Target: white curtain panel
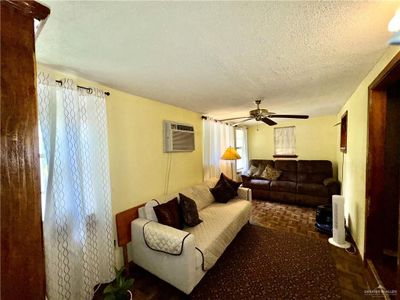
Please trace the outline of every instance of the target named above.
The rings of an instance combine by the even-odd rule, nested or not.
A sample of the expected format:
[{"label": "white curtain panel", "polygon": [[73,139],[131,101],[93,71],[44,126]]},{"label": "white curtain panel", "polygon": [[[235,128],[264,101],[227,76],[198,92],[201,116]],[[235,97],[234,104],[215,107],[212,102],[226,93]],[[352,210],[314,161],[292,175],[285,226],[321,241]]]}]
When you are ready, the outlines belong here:
[{"label": "white curtain panel", "polygon": [[71,79],[63,79],[60,87],[48,74],[40,73],[38,79],[39,119],[48,171],[44,225],[45,259],[46,266],[47,296],[49,300],[58,299],[91,299],[93,295],[93,288],[97,283],[111,281],[114,277],[114,256],[112,227],[111,196],[109,168],[105,97],[103,91],[96,89],[90,94],[85,90],[78,89]]},{"label": "white curtain panel", "polygon": [[234,127],[211,119],[203,119],[203,159],[204,181],[215,177],[219,177],[221,171],[229,177],[232,175],[232,165],[234,168],[234,162],[220,159],[225,150],[230,146],[234,146]]},{"label": "white curtain panel", "polygon": [[296,141],[295,140],[295,126],[292,126],[288,127],[274,128],[275,155],[292,155],[296,154],[295,145]]},{"label": "white curtain panel", "polygon": [[243,171],[241,172],[245,172],[248,170],[249,166],[249,162],[248,147],[248,129],[245,127],[241,128],[241,129],[243,133],[243,142],[242,159]]}]

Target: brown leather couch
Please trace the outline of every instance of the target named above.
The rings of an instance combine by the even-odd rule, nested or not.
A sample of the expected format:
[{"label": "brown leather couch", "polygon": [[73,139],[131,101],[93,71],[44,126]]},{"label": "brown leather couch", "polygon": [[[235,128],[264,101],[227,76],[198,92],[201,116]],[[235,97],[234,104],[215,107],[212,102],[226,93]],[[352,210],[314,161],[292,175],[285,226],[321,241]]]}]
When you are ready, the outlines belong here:
[{"label": "brown leather couch", "polygon": [[340,183],[332,178],[333,174],[332,163],[326,160],[267,160],[250,160],[249,166],[253,165],[259,167],[265,168],[268,164],[282,172],[278,179],[273,181],[258,177],[250,177],[242,175],[243,186],[252,189],[253,199],[261,199],[280,202],[311,206],[317,206],[323,204],[331,203],[331,195],[340,193]]}]

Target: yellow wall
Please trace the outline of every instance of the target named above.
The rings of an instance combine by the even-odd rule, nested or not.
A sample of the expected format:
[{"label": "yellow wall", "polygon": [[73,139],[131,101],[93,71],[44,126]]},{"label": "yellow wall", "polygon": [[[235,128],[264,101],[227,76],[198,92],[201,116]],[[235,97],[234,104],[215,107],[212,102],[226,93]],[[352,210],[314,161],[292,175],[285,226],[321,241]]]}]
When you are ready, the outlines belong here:
[{"label": "yellow wall", "polygon": [[[339,163],[339,178],[342,182],[343,195],[345,196],[345,213],[348,225],[352,235],[363,258],[364,256],[365,230],[366,176],[367,150],[367,137],[368,105],[368,87],[377,76],[399,51],[399,47],[390,46],[375,66],[361,83],[339,112],[337,116],[337,122],[340,122],[341,116],[348,110],[348,139],[347,143],[348,149],[347,153],[343,155],[339,150],[339,144],[340,128],[337,129],[337,139],[338,143],[337,150],[337,160]],[[341,167],[343,156],[344,158],[344,173]]]},{"label": "yellow wall", "polygon": [[319,159],[332,161],[334,168],[334,173],[336,176],[337,164],[336,149],[337,143],[336,138],[337,132],[334,126],[337,121],[335,115],[328,116],[316,117],[305,120],[297,120],[281,123],[275,126],[269,126],[260,122],[259,125],[250,126],[248,130],[249,159],[273,159],[274,149],[274,127],[295,126],[296,144],[296,153],[299,160],[314,160]]},{"label": "yellow wall", "polygon": [[[168,156],[171,156],[171,170],[169,184],[169,194],[185,187],[202,182],[203,177],[202,160],[202,126],[201,115],[184,109],[125,93],[78,77],[70,74],[66,75],[60,72],[39,65],[38,69],[51,74],[57,79],[66,77],[74,79],[76,83],[86,86],[97,87],[110,92],[110,96],[106,97],[111,181],[113,219],[117,213],[145,202],[164,193],[165,176]],[[163,120],[170,120],[194,125],[195,131],[195,152],[188,152],[167,154],[163,153]],[[117,265],[122,265],[121,250],[116,249],[116,257]]]}]

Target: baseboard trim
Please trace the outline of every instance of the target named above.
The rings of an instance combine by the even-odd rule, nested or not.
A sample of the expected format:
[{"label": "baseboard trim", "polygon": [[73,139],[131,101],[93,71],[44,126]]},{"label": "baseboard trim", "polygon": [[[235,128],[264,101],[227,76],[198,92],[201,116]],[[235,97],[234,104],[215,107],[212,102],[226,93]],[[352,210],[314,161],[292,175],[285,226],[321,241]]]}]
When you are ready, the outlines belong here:
[{"label": "baseboard trim", "polygon": [[382,290],[382,295],[385,300],[390,300],[390,296],[386,293],[385,294],[386,289],[383,282],[380,277],[371,259],[366,259],[365,262],[366,267],[368,275],[366,279],[367,279],[367,283],[369,286],[370,290],[373,290],[378,289]]}]

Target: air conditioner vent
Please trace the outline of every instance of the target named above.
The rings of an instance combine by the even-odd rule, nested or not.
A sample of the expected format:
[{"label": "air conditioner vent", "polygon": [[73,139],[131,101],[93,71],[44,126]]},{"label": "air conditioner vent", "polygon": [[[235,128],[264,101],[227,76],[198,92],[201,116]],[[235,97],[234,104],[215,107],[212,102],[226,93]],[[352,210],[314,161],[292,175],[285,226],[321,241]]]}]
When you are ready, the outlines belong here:
[{"label": "air conditioner vent", "polygon": [[181,124],[169,121],[164,121],[164,152],[177,152],[194,151],[195,147],[194,136],[194,127],[190,125],[185,124]]}]

